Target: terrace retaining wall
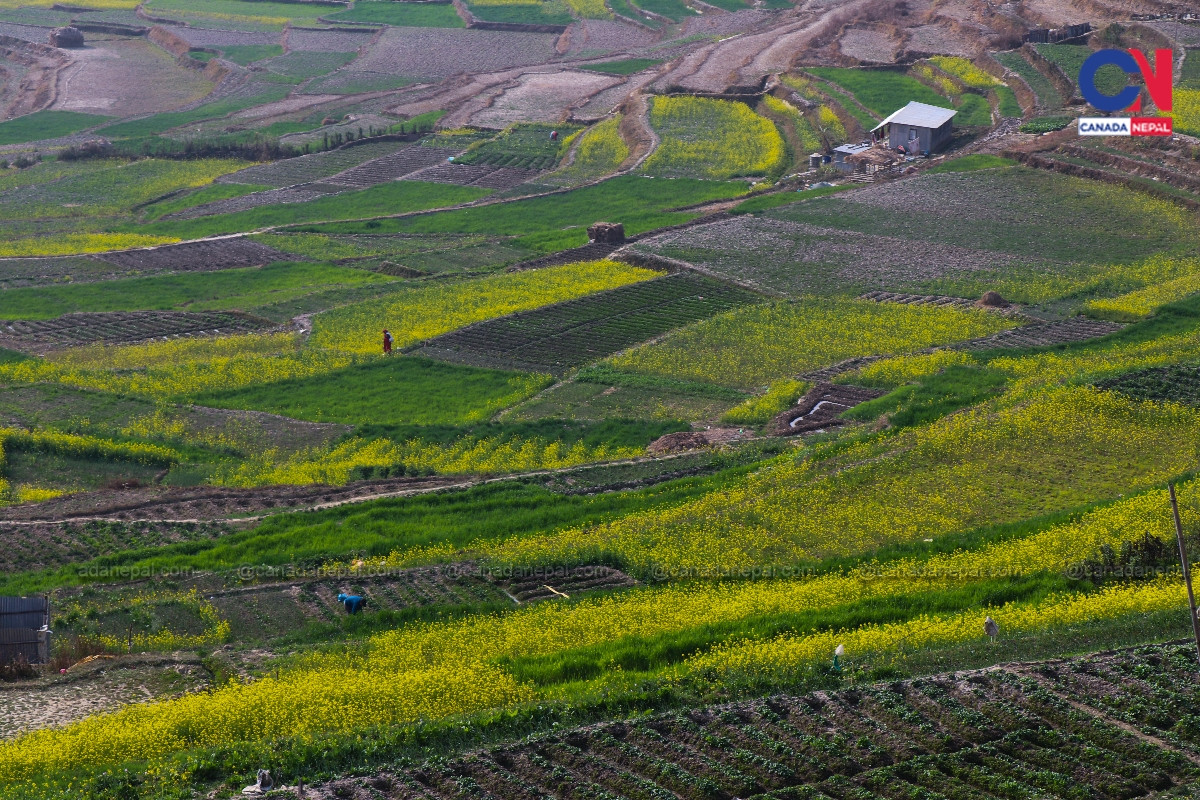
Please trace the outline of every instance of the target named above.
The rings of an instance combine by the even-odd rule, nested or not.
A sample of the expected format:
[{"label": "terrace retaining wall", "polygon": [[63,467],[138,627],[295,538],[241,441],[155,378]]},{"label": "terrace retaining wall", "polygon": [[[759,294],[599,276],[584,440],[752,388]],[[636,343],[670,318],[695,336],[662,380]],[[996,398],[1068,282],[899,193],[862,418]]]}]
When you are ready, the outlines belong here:
[{"label": "terrace retaining wall", "polygon": [[974,62],[994,77],[1001,80],[1009,86],[1015,94],[1027,117],[1037,112],[1038,104],[1036,95],[1031,88],[1020,75],[1007,69],[989,54],[985,53]]},{"label": "terrace retaining wall", "polygon": [[1059,91],[1067,105],[1082,103],[1082,98],[1078,96],[1074,82],[1055,64],[1042,56],[1032,44],[1024,44],[1021,49],[1033,66],[1045,76],[1055,87]]},{"label": "terrace retaining wall", "polygon": [[1048,170],[1076,177],[1080,177],[1122,186],[1182,205],[1191,210],[1200,210],[1200,201],[1193,200],[1144,184],[1132,184],[1128,179],[1102,170],[1045,158],[1036,154],[1009,150],[1000,155],[1014,159],[1027,166]]},{"label": "terrace retaining wall", "polygon": [[499,22],[481,20],[475,17],[463,0],[452,0],[454,7],[468,29],[517,32],[552,33],[561,34],[567,30],[569,25],[534,24]]}]

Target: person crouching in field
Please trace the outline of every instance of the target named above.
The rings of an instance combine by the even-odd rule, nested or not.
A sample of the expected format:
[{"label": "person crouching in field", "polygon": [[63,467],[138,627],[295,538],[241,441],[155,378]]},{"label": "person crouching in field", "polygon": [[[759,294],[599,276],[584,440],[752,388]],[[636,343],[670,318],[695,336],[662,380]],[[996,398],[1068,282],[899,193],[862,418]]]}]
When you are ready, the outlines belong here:
[{"label": "person crouching in field", "polygon": [[383,329],[383,351],[385,355],[390,355],[392,351],[393,337],[387,329]]},{"label": "person crouching in field", "polygon": [[337,595],[337,600],[343,604],[347,612],[352,615],[358,613],[366,604],[366,599],[361,596],[355,595],[349,595],[342,593]]}]

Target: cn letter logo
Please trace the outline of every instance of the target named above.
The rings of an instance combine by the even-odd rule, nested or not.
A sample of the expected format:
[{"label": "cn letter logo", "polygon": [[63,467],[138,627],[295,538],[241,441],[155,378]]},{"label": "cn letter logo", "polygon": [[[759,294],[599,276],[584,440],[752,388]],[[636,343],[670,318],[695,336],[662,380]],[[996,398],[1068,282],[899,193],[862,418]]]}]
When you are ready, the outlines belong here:
[{"label": "cn letter logo", "polygon": [[1136,113],[1142,110],[1142,92],[1138,86],[1128,85],[1115,95],[1107,95],[1099,91],[1095,82],[1096,75],[1100,68],[1107,65],[1114,65],[1129,75],[1141,74],[1149,94],[1159,111],[1170,112],[1173,106],[1173,52],[1168,49],[1156,49],[1153,68],[1143,53],[1136,49],[1127,50],[1105,49],[1092,53],[1085,61],[1080,70],[1078,83],[1081,93],[1088,104],[1100,111],[1107,112],[1129,112]]}]

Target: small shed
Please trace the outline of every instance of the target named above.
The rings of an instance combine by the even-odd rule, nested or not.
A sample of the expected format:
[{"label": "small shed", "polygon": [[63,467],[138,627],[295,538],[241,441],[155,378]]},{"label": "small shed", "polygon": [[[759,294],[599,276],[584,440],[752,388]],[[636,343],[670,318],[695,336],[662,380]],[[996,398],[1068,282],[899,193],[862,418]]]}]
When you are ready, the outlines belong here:
[{"label": "small shed", "polygon": [[46,663],[49,659],[50,640],[49,621],[49,602],[47,597],[0,597],[0,664],[13,662],[22,655],[30,663]]},{"label": "small shed", "polygon": [[852,172],[855,168],[854,164],[848,159],[871,149],[872,145],[870,142],[862,142],[857,144],[848,144],[842,145],[834,149],[834,156],[833,165],[838,169],[845,172]]},{"label": "small shed", "polygon": [[887,141],[889,149],[903,148],[908,154],[937,152],[948,143],[953,133],[952,119],[957,114],[955,110],[912,101],[886,118],[872,130],[872,134]]}]

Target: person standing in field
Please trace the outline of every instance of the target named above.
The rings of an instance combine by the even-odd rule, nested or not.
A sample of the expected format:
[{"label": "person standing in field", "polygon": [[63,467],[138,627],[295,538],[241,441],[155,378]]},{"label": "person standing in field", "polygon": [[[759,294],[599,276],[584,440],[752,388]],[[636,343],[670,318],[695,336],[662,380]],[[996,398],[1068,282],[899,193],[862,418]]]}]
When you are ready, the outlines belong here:
[{"label": "person standing in field", "polygon": [[383,329],[383,351],[385,355],[390,355],[392,351],[393,337],[387,329]]}]

